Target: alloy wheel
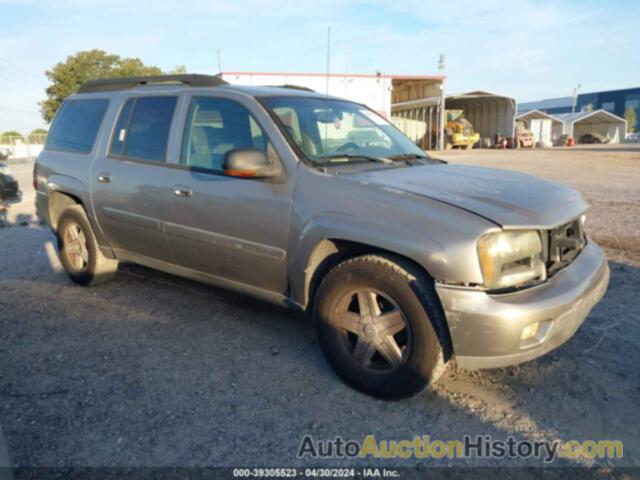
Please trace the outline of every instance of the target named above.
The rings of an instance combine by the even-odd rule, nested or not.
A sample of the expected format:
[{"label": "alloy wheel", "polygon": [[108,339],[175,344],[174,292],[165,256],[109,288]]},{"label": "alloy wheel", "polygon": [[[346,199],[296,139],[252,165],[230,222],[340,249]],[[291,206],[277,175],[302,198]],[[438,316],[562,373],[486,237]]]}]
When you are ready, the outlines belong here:
[{"label": "alloy wheel", "polygon": [[370,289],[359,289],[345,294],[338,303],[335,313],[335,324],[344,334],[347,349],[358,366],[378,372],[384,372],[397,369],[405,362],[409,354],[411,346],[411,333],[407,322],[401,309],[387,294]]},{"label": "alloy wheel", "polygon": [[74,222],[70,222],[66,226],[62,236],[64,243],[63,253],[71,267],[78,272],[83,271],[87,268],[89,260],[89,251],[87,245],[87,239],[80,225]]}]

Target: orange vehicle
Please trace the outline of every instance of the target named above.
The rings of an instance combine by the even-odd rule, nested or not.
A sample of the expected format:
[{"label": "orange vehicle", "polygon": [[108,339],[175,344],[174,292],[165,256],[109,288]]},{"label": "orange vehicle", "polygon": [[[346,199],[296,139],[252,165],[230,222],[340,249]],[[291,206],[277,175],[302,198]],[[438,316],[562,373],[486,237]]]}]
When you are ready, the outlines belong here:
[{"label": "orange vehicle", "polygon": [[532,131],[528,130],[524,122],[521,121],[517,121],[515,131],[515,140],[513,143],[513,148],[535,148],[535,141],[534,136]]}]

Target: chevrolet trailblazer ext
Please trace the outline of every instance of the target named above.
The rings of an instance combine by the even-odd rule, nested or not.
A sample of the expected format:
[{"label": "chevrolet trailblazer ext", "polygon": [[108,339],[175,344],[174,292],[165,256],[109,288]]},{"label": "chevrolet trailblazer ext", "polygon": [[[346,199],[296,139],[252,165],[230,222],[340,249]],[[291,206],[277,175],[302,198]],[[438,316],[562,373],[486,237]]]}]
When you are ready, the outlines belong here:
[{"label": "chevrolet trailblazer ext", "polygon": [[57,114],[34,172],[39,214],[57,234],[62,264],[74,283],[91,286],[112,277],[120,262],[133,262],[313,313],[321,350],[340,377],[355,388],[382,398],[408,398],[436,380],[449,358],[468,369],[502,367],[537,358],[571,338],[608,286],[609,271],[603,251],[583,234],[585,202],[577,192],[565,186],[510,171],[449,164],[428,157],[396,128],[365,106],[294,87],[243,87],[229,85],[216,76],[181,75],[93,81],[65,100]]}]

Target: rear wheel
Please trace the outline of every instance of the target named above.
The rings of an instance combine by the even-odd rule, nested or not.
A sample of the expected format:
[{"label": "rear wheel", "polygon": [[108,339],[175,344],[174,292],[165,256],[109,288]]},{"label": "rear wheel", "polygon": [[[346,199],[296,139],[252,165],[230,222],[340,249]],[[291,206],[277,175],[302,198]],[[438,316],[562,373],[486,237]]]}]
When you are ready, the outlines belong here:
[{"label": "rear wheel", "polygon": [[358,390],[377,397],[389,399],[406,398],[419,392],[439,377],[444,370],[442,351],[432,320],[443,320],[433,287],[416,267],[397,257],[384,255],[367,255],[348,260],[337,266],[324,278],[317,293],[314,313],[319,343],[328,361],[343,380]]},{"label": "rear wheel", "polygon": [[104,256],[100,250],[92,230],[90,223],[82,206],[74,205],[67,208],[61,213],[57,228],[58,246],[62,265],[73,282],[83,286],[96,285],[112,278],[117,269],[118,261]]}]

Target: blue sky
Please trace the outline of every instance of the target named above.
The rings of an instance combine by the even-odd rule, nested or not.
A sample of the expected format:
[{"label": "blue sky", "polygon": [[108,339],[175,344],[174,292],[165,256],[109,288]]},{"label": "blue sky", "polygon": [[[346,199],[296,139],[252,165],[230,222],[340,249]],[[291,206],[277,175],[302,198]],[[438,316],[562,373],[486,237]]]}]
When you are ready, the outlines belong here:
[{"label": "blue sky", "polygon": [[326,28],[332,28],[332,71],[364,73],[436,74],[438,54],[447,54],[448,93],[482,89],[510,95],[522,101],[569,95],[576,84],[581,83],[584,91],[640,86],[640,1],[603,1],[463,0],[459,1],[405,0],[296,0],[189,0],[180,2],[163,0],[0,0],[0,85],[3,93],[0,105],[0,131],[15,129],[25,132],[42,125],[37,104],[43,97],[47,82],[43,71],[77,51],[98,48],[125,56],[134,56],[165,69],[184,64],[191,73],[218,73],[216,50],[221,49],[223,71],[285,71],[310,72],[325,71]]}]

